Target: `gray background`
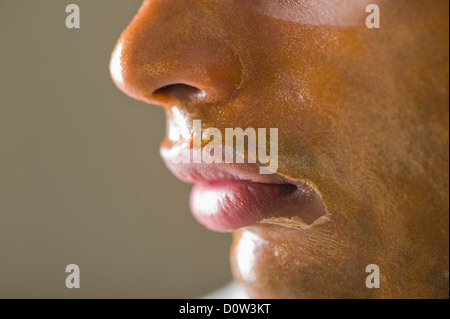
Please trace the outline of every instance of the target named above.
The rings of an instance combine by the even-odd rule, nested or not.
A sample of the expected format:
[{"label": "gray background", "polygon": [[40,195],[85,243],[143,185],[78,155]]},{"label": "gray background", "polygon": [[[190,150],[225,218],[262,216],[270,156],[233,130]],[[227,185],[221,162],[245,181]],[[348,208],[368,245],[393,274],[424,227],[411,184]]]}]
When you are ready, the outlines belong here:
[{"label": "gray background", "polygon": [[[116,40],[139,8],[141,0],[0,0],[0,298],[119,298],[172,298],[198,297],[231,281],[228,257],[230,234],[215,234],[198,225],[189,212],[188,201],[190,186],[182,184],[168,172],[159,156],[158,148],[165,132],[165,118],[163,109],[134,101],[117,90],[110,79],[108,69],[109,59]],[[81,11],[81,30],[70,30],[65,27],[65,7],[71,3],[79,4]],[[81,271],[81,289],[68,290],[65,286],[65,266],[72,263],[79,264]]]}]

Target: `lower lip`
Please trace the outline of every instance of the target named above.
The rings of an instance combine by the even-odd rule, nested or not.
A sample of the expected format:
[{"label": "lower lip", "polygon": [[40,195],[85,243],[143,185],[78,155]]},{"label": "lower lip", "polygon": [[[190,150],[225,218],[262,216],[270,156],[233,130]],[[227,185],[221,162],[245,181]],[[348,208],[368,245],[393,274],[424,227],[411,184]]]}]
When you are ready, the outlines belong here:
[{"label": "lower lip", "polygon": [[313,211],[318,210],[314,207],[315,199],[311,194],[298,187],[293,185],[271,184],[265,184],[242,181],[218,181],[216,182],[200,182],[195,185],[192,191],[190,201],[191,209],[196,219],[207,228],[215,231],[224,232],[247,226],[252,225],[264,219],[274,217],[280,217],[305,216],[305,210],[308,217],[308,210]]}]

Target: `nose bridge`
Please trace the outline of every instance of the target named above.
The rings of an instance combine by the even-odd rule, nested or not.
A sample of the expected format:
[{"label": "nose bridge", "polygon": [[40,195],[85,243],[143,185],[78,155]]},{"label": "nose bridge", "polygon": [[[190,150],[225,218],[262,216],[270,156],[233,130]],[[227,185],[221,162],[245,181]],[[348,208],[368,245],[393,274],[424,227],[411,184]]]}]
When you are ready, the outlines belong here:
[{"label": "nose bridge", "polygon": [[176,84],[183,84],[191,86],[203,91],[202,98],[207,102],[212,103],[226,99],[233,95],[240,83],[242,75],[242,70],[239,57],[227,40],[225,28],[213,8],[202,5],[203,0],[154,0],[144,2],[139,12],[124,32],[118,42],[111,61],[111,73],[117,85],[127,94],[139,100],[149,103],[162,104],[160,100],[156,100],[154,92],[161,88]]}]

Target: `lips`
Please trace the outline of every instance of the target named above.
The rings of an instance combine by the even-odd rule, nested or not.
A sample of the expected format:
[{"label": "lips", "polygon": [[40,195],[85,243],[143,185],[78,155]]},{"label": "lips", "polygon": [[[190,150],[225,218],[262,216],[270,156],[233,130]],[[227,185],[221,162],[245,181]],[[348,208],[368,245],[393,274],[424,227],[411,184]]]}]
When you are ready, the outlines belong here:
[{"label": "lips", "polygon": [[170,171],[181,180],[187,183],[195,184],[191,193],[190,204],[191,210],[195,218],[204,226],[215,231],[224,232],[252,225],[262,221],[279,220],[286,222],[290,220],[299,220],[305,225],[309,225],[322,216],[326,214],[326,209],[320,196],[315,190],[305,183],[288,179],[278,174],[266,175],[259,174],[259,166],[255,164],[235,164],[215,163],[211,164],[201,163],[176,164],[175,158],[182,151],[193,152],[188,143],[173,144],[167,140],[161,145],[161,155]]}]

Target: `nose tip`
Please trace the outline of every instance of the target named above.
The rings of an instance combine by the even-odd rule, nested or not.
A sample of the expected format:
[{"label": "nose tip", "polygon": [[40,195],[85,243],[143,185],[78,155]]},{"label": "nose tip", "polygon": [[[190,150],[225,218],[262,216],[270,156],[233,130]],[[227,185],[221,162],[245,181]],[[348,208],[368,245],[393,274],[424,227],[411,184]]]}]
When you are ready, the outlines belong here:
[{"label": "nose tip", "polygon": [[[137,15],[121,36],[112,55],[110,66],[111,76],[118,87],[129,96],[146,103],[167,106],[173,101],[196,100],[201,100],[207,103],[213,103],[225,100],[233,96],[240,84],[242,77],[242,69],[238,55],[227,43],[223,28],[212,16],[203,14],[201,5],[195,8],[194,1],[187,1],[165,0],[167,1],[145,2]],[[189,2],[184,10],[180,7]]]},{"label": "nose tip", "polygon": [[[179,83],[174,79],[172,84],[169,78],[168,74],[166,81],[162,75],[153,79],[150,77],[143,81],[138,81],[140,80],[136,75],[150,66],[142,67],[134,66],[135,70],[130,70],[129,58],[124,58],[124,49],[123,42],[119,41],[112,55],[110,66],[110,70],[111,76],[116,86],[129,96],[145,102],[160,105],[165,105],[173,101],[182,101],[206,98],[206,92],[198,87],[184,83]],[[158,87],[159,80],[162,83],[169,83]],[[185,81],[190,83],[193,81]],[[214,92],[211,88],[210,92]]]},{"label": "nose tip", "polygon": [[110,62],[110,73],[113,80],[117,87],[118,87],[123,90],[124,83],[123,74],[124,72],[122,56],[123,44],[119,39],[119,42],[117,43],[112,55]]}]

